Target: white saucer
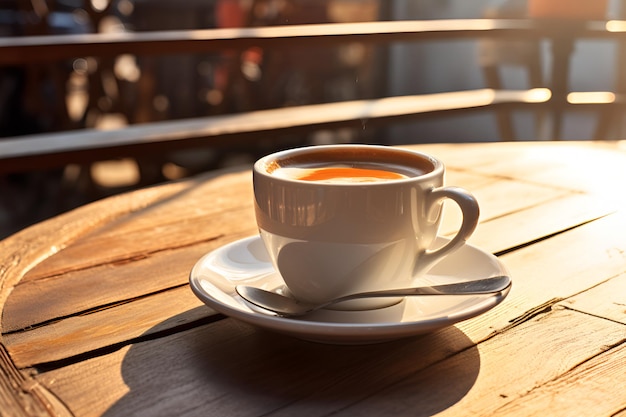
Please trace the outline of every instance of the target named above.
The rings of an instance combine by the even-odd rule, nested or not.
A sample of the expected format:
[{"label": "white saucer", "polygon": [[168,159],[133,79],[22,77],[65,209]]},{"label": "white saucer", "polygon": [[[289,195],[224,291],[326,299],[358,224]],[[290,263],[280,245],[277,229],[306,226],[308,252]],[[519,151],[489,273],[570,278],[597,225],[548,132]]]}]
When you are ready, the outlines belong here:
[{"label": "white saucer", "polygon": [[[258,235],[230,243],[205,255],[195,264],[190,274],[190,285],[196,296],[210,307],[224,314],[251,324],[304,339],[330,343],[373,343],[430,332],[479,315],[498,305],[508,295],[508,290],[501,294],[493,295],[408,297],[400,303],[390,307],[375,310],[357,311],[321,310],[306,316],[297,318],[283,318],[249,304],[236,293],[235,286],[241,284],[250,285],[275,290],[284,288],[283,280],[273,267]],[[422,277],[416,280],[415,284],[441,284],[509,274],[496,257],[470,245],[465,245],[442,260]],[[448,239],[438,238],[437,247]]]}]

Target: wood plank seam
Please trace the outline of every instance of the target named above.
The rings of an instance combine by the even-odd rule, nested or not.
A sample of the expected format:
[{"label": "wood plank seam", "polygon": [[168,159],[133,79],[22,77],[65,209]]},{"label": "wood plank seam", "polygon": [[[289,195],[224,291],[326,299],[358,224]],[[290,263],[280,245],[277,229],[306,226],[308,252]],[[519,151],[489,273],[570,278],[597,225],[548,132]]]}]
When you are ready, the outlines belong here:
[{"label": "wood plank seam", "polygon": [[[534,311],[533,314],[529,314],[525,316],[525,320],[519,320],[512,326],[508,326],[507,329],[518,326],[528,321],[537,320],[537,317],[544,313],[548,314],[552,312],[551,306],[546,306],[540,311]],[[487,340],[504,333],[504,331],[498,331],[488,336],[473,344],[470,347],[462,349],[450,355],[443,359],[444,360],[455,355],[479,345]],[[37,371],[44,372],[49,369],[54,369],[58,366],[63,366],[62,361],[57,362],[45,363],[36,367]],[[153,336],[145,339],[146,340],[152,340],[156,338],[167,336],[168,335],[151,335]],[[83,359],[82,355],[78,355],[71,359],[74,361]],[[98,351],[99,354],[106,354],[109,352],[102,351]],[[189,326],[194,326],[194,324],[190,322]],[[429,364],[427,367],[433,366],[433,364]],[[438,363],[442,361],[441,360],[436,362]],[[136,343],[139,340],[135,340]],[[112,350],[111,346],[109,349]],[[90,358],[88,357],[84,359]]]},{"label": "wood plank seam", "polygon": [[455,171],[475,175],[483,176],[487,178],[492,178],[495,182],[504,180],[505,181],[513,181],[530,185],[542,187],[548,187],[556,190],[567,191],[576,194],[585,194],[586,191],[570,188],[556,184],[545,184],[547,183],[532,180],[519,175],[506,175],[490,173],[486,173],[479,168],[466,168],[456,165],[454,166],[447,167],[448,171]]},{"label": "wood plank seam", "polygon": [[522,400],[529,395],[531,395],[535,390],[544,388],[545,386],[554,384],[570,375],[574,374],[585,365],[593,361],[606,354],[611,350],[615,349],[624,344],[624,340],[613,345],[608,349],[597,354],[589,357],[568,370],[552,379],[541,384],[533,388],[516,400],[518,401]]},{"label": "wood plank seam", "polygon": [[[19,252],[12,257],[12,263],[6,263],[0,266],[0,305],[4,305],[9,294],[26,274],[43,259],[60,250],[65,246],[96,228],[106,223],[125,215],[144,209],[149,205],[156,203],[155,198],[161,200],[172,197],[168,194],[158,194],[153,190],[147,189],[142,194],[143,198],[117,204],[119,201],[123,201],[121,197],[113,197],[109,200],[117,208],[113,213],[101,209],[101,203],[97,202],[83,207],[79,210],[61,215],[66,219],[64,231],[64,237],[62,241],[51,242],[46,235],[32,235],[28,229],[15,235],[12,239],[0,241],[0,251],[8,250],[5,245],[9,246],[9,241],[17,247],[28,248],[32,253],[28,258],[24,258]],[[174,194],[180,193],[179,187],[181,183],[172,183],[171,187]],[[90,221],[76,221],[76,217],[82,216]]]},{"label": "wood plank seam", "polygon": [[498,257],[499,257],[516,251],[560,235],[591,223],[593,222],[609,216],[616,212],[611,212],[580,223],[564,229],[546,235],[528,242],[522,243],[500,251],[493,254]]},{"label": "wood plank seam", "polygon": [[[551,313],[553,310],[562,309],[578,313],[585,314],[589,316],[610,321],[617,324],[624,325],[622,322],[573,308],[562,303],[563,302],[578,295],[607,282],[614,278],[621,276],[622,274],[620,273],[584,290],[566,297],[555,297],[525,312],[521,315],[513,319],[509,320],[510,324],[501,329],[495,330],[491,337],[494,337],[499,334],[504,333],[515,327],[532,320],[539,316]],[[618,345],[626,341],[626,338],[617,344]]]},{"label": "wood plank seam", "polygon": [[555,297],[525,312],[521,315],[510,320],[510,324],[503,328],[495,331],[496,334],[503,333],[523,323],[534,319],[535,317],[549,313],[556,309],[564,309],[575,312],[584,314],[601,319],[607,320],[618,324],[625,325],[622,322],[576,309],[563,304],[562,303],[568,299],[569,299],[607,282],[614,278],[621,276],[623,274],[618,274],[580,292],[564,297]]},{"label": "wood plank seam", "polygon": [[[518,207],[513,210],[501,213],[490,217],[480,223],[486,223],[492,221],[498,220],[517,213],[521,213],[534,208],[541,207],[546,205],[546,201],[539,201],[532,204]],[[583,195],[585,193],[571,193],[566,194],[558,195],[553,199],[551,201],[565,200],[577,194]],[[615,213],[618,210],[614,210],[610,212],[589,220],[587,221],[590,222],[599,219],[604,216]],[[524,181],[515,181],[517,182],[524,183]],[[536,183],[531,185],[537,185]],[[553,187],[549,187],[550,189]]]},{"label": "wood plank seam", "polygon": [[[513,324],[521,323],[527,321],[540,314],[545,313],[550,311],[552,306],[556,303],[562,301],[562,299],[554,299],[549,302],[548,305],[543,305],[538,309],[532,310],[521,316],[516,320],[515,319]],[[87,311],[78,314],[84,314],[86,313],[98,311],[104,308],[109,308],[109,306],[99,306],[99,307],[91,309]]]},{"label": "wood plank seam", "polygon": [[[224,235],[220,234],[196,241],[190,242],[177,246],[171,246],[165,249],[153,250],[132,254],[126,257],[122,257],[104,260],[100,263],[96,263],[63,270],[50,275],[43,275],[36,277],[35,281],[58,278],[63,276],[68,273],[82,271],[86,271],[95,268],[112,265],[115,266],[138,261],[149,258],[153,255],[160,253],[193,246],[218,240],[224,237]],[[33,280],[21,281],[16,284],[16,286],[23,285],[28,285],[29,282],[33,282]]]},{"label": "wood plank seam", "polygon": [[50,371],[72,365],[81,362],[113,353],[127,346],[150,341],[166,337],[202,326],[210,325],[214,323],[229,318],[221,313],[216,313],[197,320],[192,321],[176,326],[152,333],[146,334],[132,338],[116,343],[74,355],[58,360],[48,362],[34,363],[31,367],[40,373]]},{"label": "wood plank seam", "polygon": [[[386,393],[391,393],[396,386],[409,386],[411,381],[419,377],[418,374],[428,374],[429,369],[436,368],[438,364],[444,363],[450,363],[450,359],[476,348],[488,340],[501,335],[501,332],[482,339],[468,347],[461,348],[445,358],[434,361],[429,363],[425,366],[414,370],[401,378],[397,379],[391,383],[379,388],[375,393],[360,398],[358,402],[348,404],[340,409],[343,413],[340,412],[341,415],[350,415],[350,408],[356,404],[360,411],[359,415],[367,415],[364,406],[359,404],[368,403],[367,399],[371,397],[380,397]],[[510,398],[511,399],[501,406],[503,407],[512,402],[517,401],[522,397],[527,394],[526,387],[513,395],[503,394],[499,394],[502,399]],[[550,311],[545,317],[535,317],[530,326],[538,326],[538,322],[544,322],[542,325],[549,326],[549,324],[545,324],[545,318],[548,316],[559,316],[559,312],[555,311]],[[567,375],[568,371],[588,358],[585,357],[577,362],[569,364],[568,367],[559,372],[559,375]],[[474,414],[487,415],[493,415],[498,413],[491,412],[482,414],[478,413],[474,410],[461,409],[461,414],[474,411]],[[539,387],[555,378],[549,377],[542,380],[538,380],[536,387]],[[508,332],[506,336],[502,334],[503,338],[498,339],[508,339]],[[399,408],[393,408],[397,415]],[[376,405],[375,401],[371,401],[372,405]],[[535,386],[531,386],[527,389],[535,388]],[[453,412],[449,414],[457,415]],[[552,322],[548,319],[548,323]],[[462,360],[457,361],[462,363]],[[523,324],[530,324],[526,322]],[[407,413],[405,408],[405,414]]]},{"label": "wood plank seam", "polygon": [[[598,314],[594,314],[587,311],[582,310],[563,304],[559,304],[558,307],[564,309],[584,314],[594,317],[610,321],[619,324],[626,326],[623,322],[607,317]],[[564,301],[568,300],[567,299],[567,298],[563,300]]]},{"label": "wood plank seam", "polygon": [[125,299],[122,299],[116,302],[103,304],[83,310],[77,311],[71,314],[60,316],[47,320],[32,324],[27,327],[19,329],[15,329],[3,332],[2,335],[8,335],[30,331],[74,317],[82,316],[90,314],[130,303],[139,300],[187,286],[188,286],[188,283],[176,285],[156,291]]},{"label": "wood plank seam", "polygon": [[[594,355],[588,357],[573,366],[562,373],[549,380],[545,381],[529,390],[518,398],[514,399],[514,401],[524,401],[524,398],[532,394],[537,390],[546,388],[548,386],[558,383],[560,380],[569,378],[568,376],[574,375],[586,365],[593,362],[606,355],[612,351],[621,348],[626,342],[626,338],[611,344],[605,346],[603,350]],[[510,404],[505,404],[494,411],[496,415],[500,409],[505,408]],[[612,415],[618,415],[621,411],[626,410],[626,406]]]}]

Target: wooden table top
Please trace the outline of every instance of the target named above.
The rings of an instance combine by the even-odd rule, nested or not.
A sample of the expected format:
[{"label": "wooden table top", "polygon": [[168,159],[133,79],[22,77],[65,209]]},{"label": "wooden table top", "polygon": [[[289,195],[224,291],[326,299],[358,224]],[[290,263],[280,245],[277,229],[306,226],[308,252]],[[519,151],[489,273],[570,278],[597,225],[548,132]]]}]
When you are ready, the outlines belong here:
[{"label": "wooden table top", "polygon": [[[470,243],[497,256],[513,276],[513,289],[503,302],[482,315],[430,333],[376,344],[346,346],[311,342],[257,328],[213,311],[192,294],[188,282],[190,269],[207,252],[256,233],[252,202],[251,173],[247,170],[214,173],[105,199],[36,225],[0,242],[0,307],[2,312],[0,348],[0,415],[134,415],[234,416],[477,415],[626,416],[626,232],[626,142],[534,142],[530,143],[439,144],[414,146],[441,158],[448,167],[447,182],[473,191],[481,204],[481,221]],[[441,230],[445,235],[453,232],[458,218],[451,204]]]}]

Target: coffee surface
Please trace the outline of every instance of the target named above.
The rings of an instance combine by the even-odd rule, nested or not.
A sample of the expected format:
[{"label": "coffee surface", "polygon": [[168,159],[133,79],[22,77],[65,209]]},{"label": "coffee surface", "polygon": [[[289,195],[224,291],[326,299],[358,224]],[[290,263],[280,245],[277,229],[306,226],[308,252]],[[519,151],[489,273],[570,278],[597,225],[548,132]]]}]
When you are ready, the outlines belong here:
[{"label": "coffee surface", "polygon": [[365,165],[361,166],[353,164],[349,165],[333,165],[295,166],[282,167],[274,171],[273,174],[284,178],[288,178],[305,181],[328,183],[361,183],[378,182],[398,180],[416,176],[423,175],[422,171],[407,167],[385,166],[371,166]]},{"label": "coffee surface", "polygon": [[311,169],[296,178],[300,180],[323,182],[372,182],[408,178],[404,175],[396,172],[377,169],[345,167],[322,167],[324,168]]}]

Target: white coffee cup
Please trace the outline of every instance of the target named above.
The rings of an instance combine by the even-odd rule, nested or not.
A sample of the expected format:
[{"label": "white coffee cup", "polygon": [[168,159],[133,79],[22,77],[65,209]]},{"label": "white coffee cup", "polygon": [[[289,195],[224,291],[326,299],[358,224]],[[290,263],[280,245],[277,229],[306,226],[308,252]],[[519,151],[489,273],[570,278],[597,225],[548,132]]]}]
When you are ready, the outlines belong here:
[{"label": "white coffee cup", "polygon": [[[446,255],[462,246],[477,226],[479,214],[478,202],[470,193],[458,187],[444,187],[444,164],[434,157],[407,149],[372,145],[330,145],[299,148],[278,152],[259,159],[254,165],[253,176],[256,219],[262,239],[274,265],[294,298],[310,302],[323,302],[350,293],[411,286],[415,279]],[[458,233],[441,248],[432,249],[440,224],[444,199],[452,199],[460,208],[463,215]],[[343,308],[363,309],[387,306],[398,301],[379,298],[347,304]],[[390,172],[397,179],[380,179],[378,171]],[[355,171],[355,169],[376,170],[372,171]],[[338,168],[334,173],[328,167]]]}]

